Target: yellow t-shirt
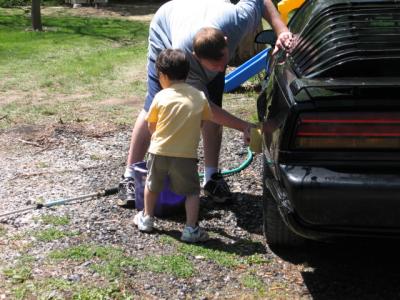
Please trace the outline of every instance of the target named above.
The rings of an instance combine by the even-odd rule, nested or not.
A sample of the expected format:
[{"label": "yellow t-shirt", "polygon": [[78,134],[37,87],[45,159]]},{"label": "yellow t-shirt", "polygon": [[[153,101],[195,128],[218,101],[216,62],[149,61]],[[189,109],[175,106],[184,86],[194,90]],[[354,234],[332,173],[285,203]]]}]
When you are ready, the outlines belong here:
[{"label": "yellow t-shirt", "polygon": [[193,158],[197,158],[197,150],[200,138],[201,120],[211,120],[211,111],[206,97],[204,93],[185,83],[176,83],[167,88],[160,91],[155,96],[146,118],[149,123],[156,123],[156,128],[154,133],[152,134],[150,146],[148,152],[154,154],[176,157]]}]

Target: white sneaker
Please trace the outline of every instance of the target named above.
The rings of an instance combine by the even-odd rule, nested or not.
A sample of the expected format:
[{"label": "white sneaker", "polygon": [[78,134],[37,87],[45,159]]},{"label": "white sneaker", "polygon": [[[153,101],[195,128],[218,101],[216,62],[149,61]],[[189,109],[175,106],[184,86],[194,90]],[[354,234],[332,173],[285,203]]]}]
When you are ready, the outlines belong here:
[{"label": "white sneaker", "polygon": [[185,226],[181,236],[181,240],[189,243],[202,242],[207,241],[209,238],[208,234],[202,227],[201,229],[198,225],[196,228],[193,228],[189,226]]},{"label": "white sneaker", "polygon": [[143,213],[143,211],[141,211],[137,214],[136,214],[133,221],[140,231],[149,232],[151,232],[154,228],[154,218],[150,216],[146,215],[146,217]]}]

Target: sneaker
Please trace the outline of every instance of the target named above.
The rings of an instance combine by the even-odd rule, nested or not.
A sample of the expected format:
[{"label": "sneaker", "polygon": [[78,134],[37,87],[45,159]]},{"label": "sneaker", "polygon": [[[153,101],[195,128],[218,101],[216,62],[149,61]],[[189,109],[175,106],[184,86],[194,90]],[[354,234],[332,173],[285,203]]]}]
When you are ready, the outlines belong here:
[{"label": "sneaker", "polygon": [[122,176],[122,180],[120,182],[118,186],[118,198],[117,205],[127,207],[134,207],[135,203],[135,188],[134,179],[130,177],[126,177],[126,178]]},{"label": "sneaker", "polygon": [[229,199],[231,198],[231,193],[229,187],[221,174],[222,173],[214,173],[211,177],[211,179],[205,184],[203,188],[204,190],[204,194],[209,197],[214,201],[218,203],[224,203]]},{"label": "sneaker", "polygon": [[209,238],[208,234],[202,227],[201,229],[198,225],[196,228],[193,228],[189,226],[185,226],[185,227],[182,233],[181,238],[182,241],[190,243],[203,242],[208,240]]},{"label": "sneaker", "polygon": [[154,228],[154,218],[148,215],[144,216],[143,211],[141,211],[137,214],[136,214],[133,221],[140,231],[147,232],[151,232]]}]

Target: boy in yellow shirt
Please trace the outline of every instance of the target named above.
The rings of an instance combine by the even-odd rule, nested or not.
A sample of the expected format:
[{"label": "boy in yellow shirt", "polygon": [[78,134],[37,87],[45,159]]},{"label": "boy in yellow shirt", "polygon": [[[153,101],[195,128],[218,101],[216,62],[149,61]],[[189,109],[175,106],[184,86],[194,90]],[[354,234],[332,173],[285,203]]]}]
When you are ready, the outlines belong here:
[{"label": "boy in yellow shirt", "polygon": [[150,132],[152,133],[147,164],[148,172],[144,194],[144,210],[135,215],[134,222],[141,231],[148,232],[152,231],[154,226],[154,212],[158,195],[162,190],[165,177],[169,175],[170,183],[170,189],[177,194],[185,195],[186,225],[180,239],[186,242],[200,242],[209,239],[206,231],[198,226],[200,184],[197,163],[197,150],[200,138],[200,131],[203,120],[211,120],[211,111],[206,97],[204,93],[185,83],[190,67],[189,60],[183,51],[176,49],[165,49],[157,56],[156,67],[162,89],[154,98],[146,118]]}]

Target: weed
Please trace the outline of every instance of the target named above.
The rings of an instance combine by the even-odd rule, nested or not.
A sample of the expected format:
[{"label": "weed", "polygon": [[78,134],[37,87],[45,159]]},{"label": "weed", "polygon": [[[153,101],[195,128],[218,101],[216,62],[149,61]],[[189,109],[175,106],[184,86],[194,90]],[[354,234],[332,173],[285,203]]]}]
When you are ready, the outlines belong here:
[{"label": "weed", "polygon": [[269,299],[287,299],[294,298],[289,294],[291,293],[289,289],[288,288],[287,284],[283,283],[274,283],[273,285],[269,286],[265,296]]},{"label": "weed", "polygon": [[102,159],[101,156],[100,156],[96,154],[91,154],[90,157],[90,159],[94,161],[98,161]]},{"label": "weed", "polygon": [[26,299],[26,296],[29,290],[29,286],[22,284],[23,285],[19,285],[13,288],[12,290],[15,297],[15,299],[19,300]]},{"label": "weed", "polygon": [[90,266],[92,269],[102,275],[110,279],[118,278],[123,274],[123,270],[128,267],[134,267],[139,265],[139,260],[131,258],[125,255],[122,249],[109,246],[87,245],[81,245],[66,249],[53,251],[49,254],[49,258],[57,260],[62,260],[69,259],[77,261],[85,261],[93,259],[100,261]]},{"label": "weed", "polygon": [[260,295],[261,296],[265,294],[265,284],[261,278],[256,275],[252,274],[248,274],[244,276],[240,280],[244,287],[257,291]]},{"label": "weed", "polygon": [[7,232],[6,228],[4,227],[0,224],[0,237],[5,235]]},{"label": "weed", "polygon": [[21,265],[30,265],[35,261],[35,257],[31,255],[28,255],[24,254],[26,255],[21,255],[18,259],[18,264]]},{"label": "weed", "polygon": [[[185,255],[190,256],[201,256],[214,262],[222,266],[229,267],[235,267],[241,264],[252,265],[257,265],[267,263],[270,261],[265,259],[262,254],[255,254],[247,256],[240,256],[236,254],[223,251],[216,249],[205,248],[204,246],[195,244],[185,244],[177,242],[176,240],[168,236],[163,236],[160,238],[160,242],[167,245],[176,245],[179,252]],[[243,248],[243,253],[248,252],[250,248],[252,252],[253,251],[261,246],[258,242],[254,242],[250,240],[239,241],[235,246],[238,250],[239,249]],[[214,233],[210,232],[210,236],[219,237]]]},{"label": "weed", "polygon": [[88,260],[94,258],[106,259],[109,257],[118,256],[122,255],[123,251],[122,249],[117,248],[110,246],[86,245],[80,245],[62,250],[56,250],[50,253],[49,256],[52,259],[61,260],[65,259],[69,259],[79,261],[83,261]]},{"label": "weed", "polygon": [[3,270],[3,273],[7,279],[8,278],[13,284],[22,283],[31,278],[32,275],[32,271],[31,267],[27,266],[17,266]]},{"label": "weed", "polygon": [[141,267],[146,270],[150,270],[154,272],[161,273],[167,273],[175,276],[180,278],[184,278],[191,277],[195,272],[193,264],[183,255],[167,255],[165,256],[150,256],[145,258],[141,263]]},{"label": "weed", "polygon": [[45,224],[57,226],[64,225],[68,225],[70,221],[69,217],[67,216],[62,216],[46,215],[42,215],[41,218],[42,222]]},{"label": "weed", "polygon": [[184,253],[186,255],[198,256],[202,256],[208,259],[213,261],[218,264],[225,267],[235,267],[241,264],[238,256],[236,254],[218,250],[216,249],[212,249],[206,248],[202,245],[188,244],[180,244],[178,248],[180,252]]},{"label": "weed", "polygon": [[19,241],[25,238],[27,234],[25,233],[18,233],[9,238],[10,241]]},{"label": "weed", "polygon": [[40,161],[36,163],[36,166],[39,168],[48,168],[49,166],[49,164],[45,162]]},{"label": "weed", "polygon": [[172,245],[176,244],[176,240],[173,238],[167,235],[161,235],[159,240],[161,244],[166,245]]},{"label": "weed", "polygon": [[263,264],[268,263],[271,261],[267,259],[262,255],[260,254],[254,254],[250,256],[244,258],[245,263],[249,265],[259,265]]},{"label": "weed", "polygon": [[139,261],[137,259],[133,259],[122,255],[118,257],[115,257],[112,259],[108,261],[93,265],[92,268],[94,270],[100,274],[105,276],[108,278],[112,279],[117,278],[121,276],[124,269],[128,267],[135,267],[139,265]]},{"label": "weed", "polygon": [[47,229],[41,230],[37,232],[33,233],[33,236],[37,238],[39,241],[48,242],[55,240],[61,239],[65,237],[68,237],[73,236],[78,234],[74,232],[67,232],[59,230],[55,228],[49,228]]},{"label": "weed", "polygon": [[17,285],[13,290],[15,300],[16,299],[86,299],[90,300],[95,299],[122,299],[126,300],[133,299],[133,297],[115,285],[106,286],[102,287],[85,284],[80,284],[67,281],[68,280],[53,278],[48,278],[43,280],[27,282]]},{"label": "weed", "polygon": [[96,287],[81,287],[73,293],[72,298],[74,300],[90,300],[99,299],[97,300],[106,299],[133,299],[133,297],[121,292],[117,287],[112,286],[110,287],[106,287],[102,288]]}]

